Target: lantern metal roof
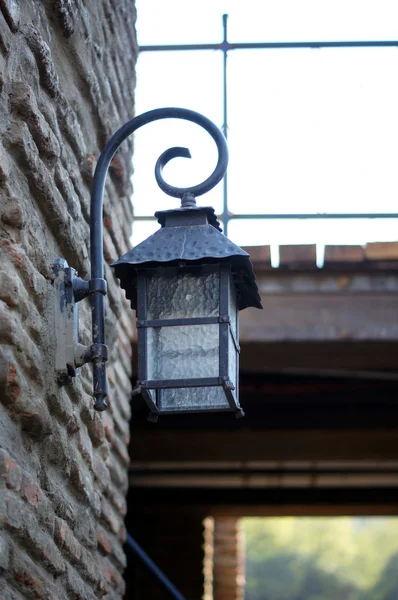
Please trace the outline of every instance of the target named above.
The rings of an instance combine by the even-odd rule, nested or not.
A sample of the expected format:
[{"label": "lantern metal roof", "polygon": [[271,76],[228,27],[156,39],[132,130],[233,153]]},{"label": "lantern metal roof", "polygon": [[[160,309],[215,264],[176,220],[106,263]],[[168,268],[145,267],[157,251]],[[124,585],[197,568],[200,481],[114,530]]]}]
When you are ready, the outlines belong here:
[{"label": "lantern metal roof", "polygon": [[126,292],[126,296],[131,302],[132,307],[136,309],[136,287],[137,269],[177,265],[191,266],[207,263],[228,262],[231,266],[238,297],[238,306],[240,310],[250,307],[262,308],[261,302],[249,254],[226,237],[222,233],[213,208],[209,207],[186,206],[177,209],[161,211],[154,213],[162,227],[148,238],[129,251],[112,264],[121,286]]}]

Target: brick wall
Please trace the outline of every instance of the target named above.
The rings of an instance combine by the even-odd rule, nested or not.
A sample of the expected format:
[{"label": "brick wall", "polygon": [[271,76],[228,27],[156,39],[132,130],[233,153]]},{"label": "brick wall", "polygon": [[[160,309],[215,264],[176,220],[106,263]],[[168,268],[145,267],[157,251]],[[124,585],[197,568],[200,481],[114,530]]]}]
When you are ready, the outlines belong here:
[{"label": "brick wall", "polygon": [[216,517],[214,521],[213,540],[214,538],[213,565],[213,582],[214,600],[243,600],[244,596],[245,576],[245,555],[243,534],[241,530],[240,519],[233,517]]},{"label": "brick wall", "polygon": [[[54,369],[53,259],[63,257],[85,278],[89,278],[89,190],[95,162],[108,137],[133,114],[134,67],[136,55],[133,0],[0,0],[0,193],[1,213],[0,340],[2,344],[0,375],[0,599],[32,598],[61,599],[120,598],[124,589],[122,574],[125,563],[123,548],[128,462],[130,370],[130,311],[108,265],[105,272],[108,283],[106,328],[110,355],[109,366],[110,410],[100,415],[93,411],[91,368],[85,365],[73,385],[59,388]],[[105,258],[108,263],[127,250],[132,216],[129,198],[131,141],[116,158],[107,181],[104,211],[105,233]],[[81,342],[88,345],[91,340],[89,304],[81,302]]]}]

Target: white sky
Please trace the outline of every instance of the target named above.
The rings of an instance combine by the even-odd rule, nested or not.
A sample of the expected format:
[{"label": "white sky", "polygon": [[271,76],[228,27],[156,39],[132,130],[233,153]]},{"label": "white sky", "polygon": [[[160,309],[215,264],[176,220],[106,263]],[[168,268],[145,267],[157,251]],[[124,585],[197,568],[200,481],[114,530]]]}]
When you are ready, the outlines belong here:
[{"label": "white sky", "polygon": [[[347,212],[398,212],[398,48],[230,51],[228,61],[228,85],[230,166],[228,170],[229,210],[236,213]],[[179,0],[137,0],[138,17],[137,30],[140,45],[220,42],[222,37],[222,13],[229,13],[228,36],[231,42],[260,41],[398,40],[398,0],[333,0],[282,0],[266,1],[202,0],[198,2]],[[141,53],[138,64],[137,77],[136,114],[164,106],[179,106],[196,110],[222,126],[222,53],[214,51],[194,52]],[[134,207],[136,215],[152,215],[154,211],[179,205],[177,200],[165,195],[157,187],[153,174],[156,158],[168,147],[180,145],[191,149],[193,159],[176,159],[165,168],[164,177],[175,185],[193,185],[206,178],[216,164],[216,148],[208,135],[193,124],[168,119],[145,127],[135,137]],[[326,243],[359,243],[398,239],[398,220],[377,220],[301,221],[230,221],[228,236],[240,245],[300,243],[317,243],[320,248]],[[222,204],[222,183],[198,200],[198,204],[211,205],[220,213]],[[132,240],[136,244],[156,229],[155,223],[136,223]]]}]

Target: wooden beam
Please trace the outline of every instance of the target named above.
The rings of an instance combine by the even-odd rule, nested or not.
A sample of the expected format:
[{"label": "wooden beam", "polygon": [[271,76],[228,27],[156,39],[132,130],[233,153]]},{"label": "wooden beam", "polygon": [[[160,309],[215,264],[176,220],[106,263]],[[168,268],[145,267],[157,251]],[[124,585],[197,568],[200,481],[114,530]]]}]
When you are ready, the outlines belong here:
[{"label": "wooden beam", "polygon": [[381,460],[398,460],[398,426],[392,428],[332,430],[321,429],[283,430],[253,430],[221,431],[179,431],[171,430],[165,431],[153,429],[153,432],[136,430],[130,442],[130,454],[133,460],[159,460],[160,456],[165,461],[182,460],[200,461],[207,460],[218,461],[227,460],[245,461],[258,460]]},{"label": "wooden beam", "polygon": [[376,504],[367,503],[363,504],[331,504],[327,505],[315,504],[306,504],[302,505],[298,504],[254,505],[213,505],[207,507],[208,515],[216,516],[255,517],[305,516],[309,517],[314,516],[325,516],[329,517],[340,516],[393,516],[398,515],[398,500],[396,503]]},{"label": "wooden beam", "polygon": [[279,369],[305,369],[307,373],[322,370],[325,377],[326,371],[339,369],[350,370],[391,370],[396,374],[398,359],[398,341],[354,341],[341,339],[333,341],[305,341],[253,342],[246,339],[241,343],[240,366],[241,371],[245,373],[260,373],[273,371],[277,373]]},{"label": "wooden beam", "polygon": [[292,265],[300,265],[308,267],[316,267],[316,244],[310,244],[308,245],[279,245],[280,264],[289,266]]},{"label": "wooden beam", "polygon": [[368,260],[398,260],[398,242],[374,242],[366,244],[365,249],[365,255]]},{"label": "wooden beam", "polygon": [[362,246],[354,245],[326,245],[324,255],[324,265],[327,267],[329,263],[339,263],[343,262],[354,263],[361,263],[365,258],[364,250]]},{"label": "wooden beam", "polygon": [[246,342],[259,342],[263,343],[278,342],[350,341],[384,341],[391,340],[398,341],[398,293],[388,293],[366,292],[354,294],[288,293],[262,294],[263,312],[252,308],[242,312],[240,320],[240,340],[242,344]]}]

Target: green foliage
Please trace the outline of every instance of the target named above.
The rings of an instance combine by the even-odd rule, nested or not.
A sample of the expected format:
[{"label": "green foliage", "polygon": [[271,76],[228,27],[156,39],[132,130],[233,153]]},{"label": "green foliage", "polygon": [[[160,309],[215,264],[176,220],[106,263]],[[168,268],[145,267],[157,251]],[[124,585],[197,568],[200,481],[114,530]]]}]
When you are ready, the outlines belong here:
[{"label": "green foliage", "polygon": [[246,600],[367,600],[398,600],[398,518],[358,518],[344,517],[322,518],[284,517],[280,518],[249,518],[243,520],[246,539]]}]

